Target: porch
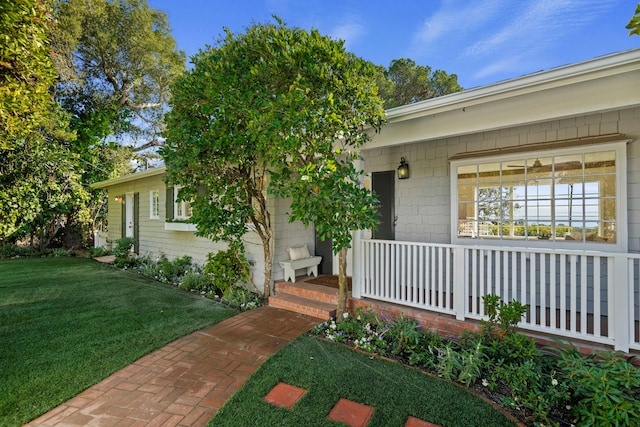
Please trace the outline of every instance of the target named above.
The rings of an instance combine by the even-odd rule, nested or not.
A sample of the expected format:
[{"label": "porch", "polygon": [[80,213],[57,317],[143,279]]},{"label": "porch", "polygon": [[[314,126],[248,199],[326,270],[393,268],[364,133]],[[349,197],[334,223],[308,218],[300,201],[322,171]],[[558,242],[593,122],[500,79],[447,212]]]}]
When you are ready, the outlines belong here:
[{"label": "porch", "polygon": [[483,295],[499,294],[504,302],[518,300],[529,308],[526,317],[520,322],[519,327],[536,335],[549,335],[612,347],[623,352],[640,351],[640,254],[513,248],[489,246],[469,246],[376,240],[356,241],[354,260],[353,299],[356,305],[362,300],[390,303],[404,307],[423,310],[460,321],[484,319]]}]

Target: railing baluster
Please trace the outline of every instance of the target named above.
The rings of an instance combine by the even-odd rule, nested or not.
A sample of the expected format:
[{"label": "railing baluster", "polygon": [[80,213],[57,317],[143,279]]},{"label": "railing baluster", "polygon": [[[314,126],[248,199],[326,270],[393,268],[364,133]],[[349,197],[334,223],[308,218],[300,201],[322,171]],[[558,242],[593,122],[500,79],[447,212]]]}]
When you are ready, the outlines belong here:
[{"label": "railing baluster", "polygon": [[556,264],[557,256],[554,252],[549,255],[549,263],[550,267],[549,278],[550,278],[549,283],[550,296],[549,297],[549,327],[555,330],[556,326],[556,308],[557,310],[556,293],[557,280],[556,275]]},{"label": "railing baluster", "polygon": [[594,264],[594,270],[593,275],[594,279],[593,288],[593,334],[597,337],[601,337],[601,276],[600,269],[601,257],[594,257],[593,266]]},{"label": "railing baluster", "polygon": [[581,279],[580,288],[581,294],[580,321],[580,332],[586,335],[587,331],[587,310],[588,296],[587,294],[589,279],[587,275],[587,256],[581,255]]}]

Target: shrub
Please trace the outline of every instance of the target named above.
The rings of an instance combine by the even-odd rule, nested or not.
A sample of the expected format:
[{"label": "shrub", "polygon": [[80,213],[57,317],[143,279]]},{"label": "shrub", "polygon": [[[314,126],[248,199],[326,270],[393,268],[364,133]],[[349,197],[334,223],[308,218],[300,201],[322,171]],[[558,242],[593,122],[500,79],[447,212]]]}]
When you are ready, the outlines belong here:
[{"label": "shrub", "polygon": [[578,419],[580,425],[596,425],[600,426],[621,425],[640,425],[640,369],[636,368],[629,360],[621,357],[621,353],[611,351],[598,353],[587,357],[582,356],[574,346],[564,345],[557,351],[558,359],[557,363],[573,394],[577,401],[574,407],[574,414]]},{"label": "shrub", "polygon": [[485,307],[485,311],[489,318],[489,322],[483,321],[483,332],[488,335],[497,333],[503,336],[509,332],[514,330],[517,325],[528,310],[526,306],[515,300],[506,304],[500,300],[500,296],[493,294],[487,294],[482,297]]},{"label": "shrub", "polygon": [[135,243],[135,239],[131,237],[125,237],[117,240],[116,245],[112,252],[116,258],[128,258],[131,249]]},{"label": "shrub", "polygon": [[238,283],[246,283],[250,282],[250,265],[242,249],[234,246],[225,251],[219,251],[214,254],[208,253],[208,260],[204,267],[204,272],[214,287],[218,289],[223,293]]},{"label": "shrub", "polygon": [[221,301],[229,305],[242,311],[248,311],[261,305],[261,300],[258,295],[245,288],[238,286],[232,286],[227,289],[222,298]]},{"label": "shrub", "polygon": [[201,274],[191,271],[185,274],[179,286],[181,288],[188,291],[195,291],[199,292],[203,291],[208,292],[210,284],[206,277]]},{"label": "shrub", "polygon": [[532,410],[536,419],[549,422],[549,415],[553,408],[568,401],[569,397],[567,383],[559,379],[555,371],[546,372],[544,363],[534,359],[528,359],[521,363],[508,363],[497,366],[495,370],[495,377],[500,379],[508,385],[510,392],[510,396],[503,399],[503,404],[508,407],[519,409],[523,407]]},{"label": "shrub", "polygon": [[112,252],[103,247],[91,247],[89,250],[89,254],[91,258],[94,258],[108,255]]},{"label": "shrub", "polygon": [[1,245],[0,246],[0,259],[8,259],[12,258],[33,256],[34,252],[31,248],[24,246],[15,245],[15,244],[6,243]]},{"label": "shrub", "polygon": [[183,256],[170,261],[163,255],[157,264],[157,268],[162,280],[168,283],[177,283],[181,281],[182,277],[186,275],[186,273],[192,271],[193,267],[191,256]]}]

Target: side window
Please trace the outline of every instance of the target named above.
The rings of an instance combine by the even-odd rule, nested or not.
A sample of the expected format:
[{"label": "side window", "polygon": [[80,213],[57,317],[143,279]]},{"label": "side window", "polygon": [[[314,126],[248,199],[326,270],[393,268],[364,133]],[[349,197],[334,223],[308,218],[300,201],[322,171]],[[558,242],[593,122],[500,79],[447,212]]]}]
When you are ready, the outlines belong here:
[{"label": "side window", "polygon": [[159,219],[159,213],[160,203],[159,190],[151,190],[150,193],[150,219]]}]

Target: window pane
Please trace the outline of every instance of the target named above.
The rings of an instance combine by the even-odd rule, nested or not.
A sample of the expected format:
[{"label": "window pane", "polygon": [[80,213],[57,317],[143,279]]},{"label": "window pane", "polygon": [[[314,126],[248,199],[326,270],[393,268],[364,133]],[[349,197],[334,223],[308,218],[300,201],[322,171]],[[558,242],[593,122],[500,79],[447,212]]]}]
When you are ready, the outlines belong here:
[{"label": "window pane", "polygon": [[581,177],[583,173],[582,166],[582,155],[578,154],[579,155],[562,156],[558,156],[554,158],[554,168],[556,176],[565,177]]}]

